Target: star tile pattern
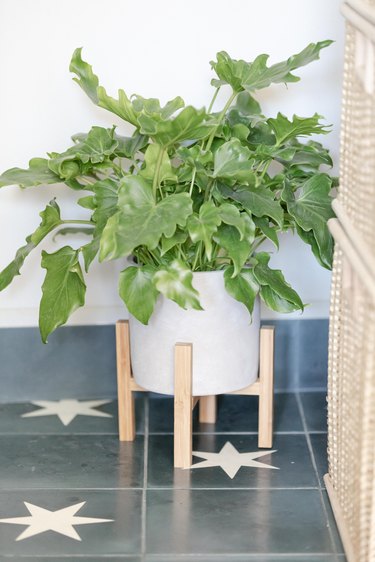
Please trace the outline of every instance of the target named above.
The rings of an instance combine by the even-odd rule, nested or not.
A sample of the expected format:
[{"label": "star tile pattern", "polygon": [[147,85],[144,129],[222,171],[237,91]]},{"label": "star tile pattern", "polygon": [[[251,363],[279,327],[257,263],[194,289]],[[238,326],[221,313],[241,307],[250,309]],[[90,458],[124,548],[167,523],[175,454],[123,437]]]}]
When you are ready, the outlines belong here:
[{"label": "star tile pattern", "polygon": [[137,431],[142,430],[133,443],[119,443],[117,435],[115,402],[99,411],[109,400],[36,401],[34,413],[30,404],[0,405],[0,559],[59,562],[78,559],[89,562],[126,560],[130,562],[185,562],[193,558],[198,562],[235,562],[253,560],[316,562],[345,562],[340,541],[334,530],[334,521],[328,506],[317,455],[324,456],[323,432],[309,434],[309,425],[302,416],[306,404],[296,395],[277,395],[274,449],[259,450],[254,423],[257,414],[254,400],[229,395],[219,402],[219,416],[217,425],[194,423],[194,465],[187,470],[173,469],[173,399],[152,397],[142,394],[137,400]]},{"label": "star tile pattern", "polygon": [[87,502],[83,502],[54,511],[51,511],[39,506],[24,501],[25,505],[30,514],[29,516],[0,519],[0,523],[4,523],[16,525],[25,525],[29,526],[16,538],[16,541],[23,540],[48,531],[53,531],[79,541],[82,539],[74,528],[75,525],[85,525],[97,523],[104,523],[114,521],[110,519],[104,519],[84,517],[80,517],[75,515]]},{"label": "star tile pattern", "polygon": [[278,470],[278,467],[269,465],[256,461],[256,459],[276,452],[276,450],[258,451],[254,452],[240,453],[228,440],[219,453],[194,451],[192,455],[205,459],[204,461],[194,464],[189,468],[194,469],[216,467],[221,467],[224,472],[232,479],[234,478],[242,466],[247,467],[274,469]]},{"label": "star tile pattern", "polygon": [[45,400],[37,401],[33,401],[32,404],[40,407],[41,409],[25,413],[21,417],[25,418],[51,416],[52,415],[57,415],[64,426],[68,425],[79,415],[97,417],[112,417],[112,415],[95,409],[97,407],[111,402],[111,400],[101,400],[81,401],[73,399],[64,399],[57,401],[49,401]]}]

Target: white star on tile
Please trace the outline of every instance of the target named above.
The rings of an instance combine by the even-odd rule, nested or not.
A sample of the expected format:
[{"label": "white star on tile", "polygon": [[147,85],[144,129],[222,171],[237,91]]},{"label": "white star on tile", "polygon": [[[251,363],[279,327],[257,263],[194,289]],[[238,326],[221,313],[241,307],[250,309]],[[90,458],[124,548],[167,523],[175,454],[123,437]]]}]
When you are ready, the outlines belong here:
[{"label": "white star on tile", "polygon": [[41,407],[41,409],[23,414],[21,417],[33,417],[57,415],[63,424],[63,425],[67,426],[75,417],[79,415],[99,417],[114,417],[110,414],[92,409],[105,404],[110,403],[112,400],[102,400],[82,401],[71,399],[64,399],[66,400],[52,401],[34,401],[30,403]]},{"label": "white star on tile", "polygon": [[240,453],[229,441],[225,444],[219,453],[193,451],[193,455],[205,459],[204,461],[194,464],[190,468],[194,469],[220,466],[232,480],[242,466],[251,467],[273,469],[278,470],[278,467],[276,467],[259,462],[256,461],[257,458],[277,452],[276,450],[266,451],[260,451],[244,453]]},{"label": "white star on tile", "polygon": [[50,530],[81,542],[81,538],[73,527],[75,525],[85,525],[89,524],[109,522],[114,521],[111,519],[103,519],[84,517],[76,517],[75,514],[86,502],[79,503],[56,511],[51,511],[24,501],[24,503],[31,516],[10,518],[6,519],[0,519],[0,523],[3,523],[29,526],[15,539],[18,541],[43,533]]}]

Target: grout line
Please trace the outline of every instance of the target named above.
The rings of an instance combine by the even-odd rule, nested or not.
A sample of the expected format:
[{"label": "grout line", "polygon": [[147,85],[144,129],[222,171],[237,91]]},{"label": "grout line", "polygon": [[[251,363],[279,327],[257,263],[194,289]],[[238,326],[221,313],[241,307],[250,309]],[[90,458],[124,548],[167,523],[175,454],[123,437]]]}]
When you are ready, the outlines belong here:
[{"label": "grout line", "polygon": [[329,522],[328,513],[326,507],[323,494],[323,490],[321,486],[321,480],[317,466],[316,460],[311,441],[310,435],[307,428],[307,424],[302,402],[300,395],[296,392],[296,398],[300,412],[300,417],[301,415],[303,425],[305,429],[305,434],[308,446],[310,453],[313,466],[319,485],[319,491],[320,499],[324,514],[326,519],[326,523],[328,530],[333,550],[336,560],[338,560],[338,554],[330,523]]},{"label": "grout line", "polygon": [[143,468],[144,472],[143,477],[142,505],[141,522],[141,554],[144,558],[146,551],[146,537],[147,503],[147,495],[148,473],[148,454],[149,418],[149,397],[147,397],[145,401],[144,420],[144,463]]},{"label": "grout line", "polygon": [[[258,436],[258,431],[247,431],[249,432],[240,431],[193,431],[193,435],[229,435]],[[305,435],[305,430],[299,431],[274,431],[273,434],[276,435]],[[173,431],[165,432],[158,432],[150,431],[149,434],[150,436],[155,435],[164,435],[168,436],[173,435]],[[322,431],[323,432],[313,432],[316,433],[327,433]]]},{"label": "grout line", "polygon": [[[186,490],[197,491],[208,491],[212,490],[221,491],[228,491],[239,490],[243,491],[266,490],[292,490],[296,491],[303,490],[321,490],[325,491],[325,489],[318,486],[292,487],[272,487],[268,486],[260,487],[239,486],[225,487],[200,487],[178,488],[172,485],[170,486],[151,486],[146,489],[156,491]],[[18,492],[22,493],[39,492],[73,492],[114,491],[143,491],[144,488],[97,488],[78,488],[74,487],[62,488],[53,487],[43,488],[0,488],[0,494],[6,492]]]}]

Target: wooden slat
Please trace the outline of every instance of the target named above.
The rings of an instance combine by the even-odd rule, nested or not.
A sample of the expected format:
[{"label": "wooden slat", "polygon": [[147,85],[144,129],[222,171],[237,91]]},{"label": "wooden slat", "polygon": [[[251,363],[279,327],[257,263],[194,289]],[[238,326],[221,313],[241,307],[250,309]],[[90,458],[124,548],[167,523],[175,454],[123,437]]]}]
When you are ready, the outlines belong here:
[{"label": "wooden slat", "polygon": [[118,406],[119,441],[133,441],[135,437],[135,423],[134,400],[132,393],[130,381],[132,377],[131,373],[130,354],[129,326],[127,321],[121,320],[116,323],[116,347],[117,369]]},{"label": "wooden slat", "polygon": [[255,382],[248,386],[243,389],[231,392],[230,394],[247,395],[259,395],[260,389],[260,382],[259,377]]},{"label": "wooden slat", "polygon": [[216,423],[217,411],[217,400],[215,394],[210,396],[203,396],[200,398],[199,411],[199,419],[200,423],[209,423],[213,424]]},{"label": "wooden slat", "polygon": [[192,462],[192,362],[192,344],[178,343],[175,346],[175,355],[174,404],[174,466],[180,468],[188,468]]},{"label": "wooden slat", "polygon": [[274,394],[273,389],[274,367],[274,326],[262,326],[260,332],[260,349],[259,372],[260,387],[259,396],[259,422],[258,446],[261,448],[271,448],[273,439],[273,398]]},{"label": "wooden slat", "polygon": [[136,383],[133,377],[130,380],[130,387],[132,391],[145,392],[147,392],[147,390],[140,386]]}]

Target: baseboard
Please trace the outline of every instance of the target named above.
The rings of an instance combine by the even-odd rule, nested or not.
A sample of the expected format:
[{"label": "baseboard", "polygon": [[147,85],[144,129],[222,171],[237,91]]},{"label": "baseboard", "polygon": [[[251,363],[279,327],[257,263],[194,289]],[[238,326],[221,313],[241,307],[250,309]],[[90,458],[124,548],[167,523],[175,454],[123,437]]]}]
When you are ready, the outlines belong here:
[{"label": "baseboard", "polygon": [[[42,344],[37,327],[7,328],[0,328],[0,352],[1,361],[0,374],[0,402],[44,399],[116,397],[116,372],[115,331],[114,324],[90,326],[69,326],[61,328],[51,335],[47,345]],[[275,385],[277,391],[310,390],[318,390],[326,387],[327,364],[328,319],[293,319],[283,320],[275,319],[264,321],[268,324],[272,323],[276,328],[275,365]]]}]

